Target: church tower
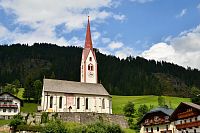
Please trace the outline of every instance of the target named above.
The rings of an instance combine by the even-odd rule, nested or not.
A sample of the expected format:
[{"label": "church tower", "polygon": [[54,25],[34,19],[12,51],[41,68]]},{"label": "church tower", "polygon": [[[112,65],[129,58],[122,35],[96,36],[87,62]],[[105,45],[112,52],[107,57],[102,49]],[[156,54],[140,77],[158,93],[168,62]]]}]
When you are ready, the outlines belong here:
[{"label": "church tower", "polygon": [[96,83],[98,82],[97,75],[98,77],[97,72],[97,62],[95,53],[93,49],[92,42],[91,34],[90,30],[90,26],[89,15],[88,17],[88,21],[86,35],[85,44],[84,48],[82,52],[81,69],[81,82],[90,83]]}]

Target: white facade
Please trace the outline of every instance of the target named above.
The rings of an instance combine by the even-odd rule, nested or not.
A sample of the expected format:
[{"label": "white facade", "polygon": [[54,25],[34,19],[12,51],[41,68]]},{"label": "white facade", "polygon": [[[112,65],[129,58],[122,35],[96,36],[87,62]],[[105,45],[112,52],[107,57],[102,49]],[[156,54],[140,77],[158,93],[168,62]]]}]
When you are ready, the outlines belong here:
[{"label": "white facade", "polygon": [[20,103],[21,103],[19,99],[14,96],[13,96],[8,93],[2,93],[2,95],[0,97],[0,118],[3,119],[9,119],[13,116],[19,113],[20,111]]},{"label": "white facade", "polygon": [[43,97],[41,102],[42,110],[48,112],[90,112],[103,113],[107,113],[111,114],[112,112],[112,102],[110,97],[106,96],[85,95],[81,94],[69,94],[49,92],[46,92],[42,94],[42,98]]},{"label": "white facade", "polygon": [[150,133],[150,132],[155,133],[160,133],[164,131],[167,131],[167,127],[169,131],[170,129],[172,132],[173,133],[174,133],[175,129],[176,131],[174,124],[172,123],[165,123],[167,124],[162,124],[147,126],[143,126],[143,124],[140,130],[140,133],[147,133],[147,131]]},{"label": "white facade", "polygon": [[[81,66],[81,82],[92,83],[97,83],[97,64],[96,59],[93,54],[92,50],[90,48],[88,55],[85,55],[84,51],[82,55]],[[86,57],[86,61],[85,59]]]}]

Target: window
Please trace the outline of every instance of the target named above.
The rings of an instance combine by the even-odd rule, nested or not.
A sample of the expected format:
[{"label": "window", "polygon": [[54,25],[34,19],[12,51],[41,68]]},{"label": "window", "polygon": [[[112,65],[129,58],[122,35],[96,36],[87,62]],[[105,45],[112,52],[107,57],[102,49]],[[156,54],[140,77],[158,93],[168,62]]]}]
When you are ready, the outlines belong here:
[{"label": "window", "polygon": [[8,112],[11,112],[11,109],[8,109]]},{"label": "window", "polygon": [[59,108],[62,108],[62,97],[60,97],[59,100]]},{"label": "window", "polygon": [[194,133],[196,133],[196,129],[194,129]]},{"label": "window", "polygon": [[6,112],[6,109],[4,107],[3,112]]},{"label": "window", "polygon": [[103,98],[102,103],[102,109],[105,109],[105,100]]},{"label": "window", "polygon": [[80,98],[77,98],[77,109],[80,109]]},{"label": "window", "polygon": [[195,121],[197,121],[197,117],[195,117]]},{"label": "window", "polygon": [[53,106],[53,96],[51,96],[50,99],[50,108],[54,107]]},{"label": "window", "polygon": [[93,71],[93,65],[91,64],[88,65],[88,70]]},{"label": "window", "polygon": [[15,107],[14,112],[17,112],[17,109]]},{"label": "window", "polygon": [[157,127],[157,131],[159,131],[159,127]]},{"label": "window", "polygon": [[153,128],[151,126],[151,132],[153,133]]},{"label": "window", "polygon": [[187,133],[188,133],[187,129],[186,132]]},{"label": "window", "polygon": [[182,121],[180,121],[180,124],[182,124]]},{"label": "window", "polygon": [[86,109],[88,109],[88,98],[86,98]]},{"label": "window", "polygon": [[188,121],[184,120],[184,124],[185,123]]},{"label": "window", "polygon": [[146,128],[146,132],[148,132],[148,128]]},{"label": "window", "polygon": [[168,125],[166,125],[166,130],[168,130]]},{"label": "window", "polygon": [[192,122],[192,119],[190,119],[190,122]]},{"label": "window", "polygon": [[92,61],[92,57],[90,57],[89,60]]}]

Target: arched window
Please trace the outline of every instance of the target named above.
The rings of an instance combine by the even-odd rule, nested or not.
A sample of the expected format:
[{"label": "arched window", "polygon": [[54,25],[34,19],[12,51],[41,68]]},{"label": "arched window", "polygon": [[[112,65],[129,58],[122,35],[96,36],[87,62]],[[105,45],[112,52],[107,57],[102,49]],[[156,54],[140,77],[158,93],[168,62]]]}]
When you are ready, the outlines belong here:
[{"label": "arched window", "polygon": [[103,98],[102,103],[102,109],[105,109],[105,100]]},{"label": "arched window", "polygon": [[93,65],[91,64],[88,65],[88,70],[93,71]]},{"label": "arched window", "polygon": [[51,96],[50,99],[50,108],[54,107],[53,106],[53,96]]},{"label": "arched window", "polygon": [[77,101],[77,109],[80,109],[80,98],[78,96]]},{"label": "arched window", "polygon": [[86,109],[88,109],[88,98],[86,98]]},{"label": "arched window", "polygon": [[62,108],[62,97],[60,97],[59,100],[59,108]]},{"label": "arched window", "polygon": [[89,60],[92,61],[92,57],[89,57]]}]

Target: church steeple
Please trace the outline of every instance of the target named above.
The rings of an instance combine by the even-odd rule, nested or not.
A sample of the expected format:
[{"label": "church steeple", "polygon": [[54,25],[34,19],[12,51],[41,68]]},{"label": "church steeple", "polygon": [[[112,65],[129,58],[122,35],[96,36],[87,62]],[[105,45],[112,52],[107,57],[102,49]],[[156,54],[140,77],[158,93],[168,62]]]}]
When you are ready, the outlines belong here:
[{"label": "church steeple", "polygon": [[90,29],[90,25],[89,16],[88,17],[88,21],[86,34],[85,43],[85,48],[89,48],[92,49],[93,48],[92,43],[91,33]]},{"label": "church steeple", "polygon": [[81,82],[90,83],[96,83],[98,82],[97,75],[97,64],[95,52],[94,52],[92,44],[92,40],[91,35],[90,26],[89,15],[88,18],[88,22],[86,32],[85,46],[84,46],[82,54],[81,67],[81,73],[80,78],[81,76]]}]

